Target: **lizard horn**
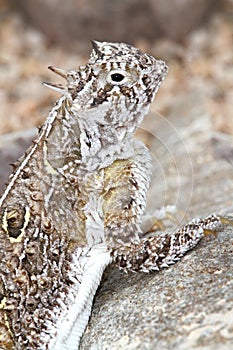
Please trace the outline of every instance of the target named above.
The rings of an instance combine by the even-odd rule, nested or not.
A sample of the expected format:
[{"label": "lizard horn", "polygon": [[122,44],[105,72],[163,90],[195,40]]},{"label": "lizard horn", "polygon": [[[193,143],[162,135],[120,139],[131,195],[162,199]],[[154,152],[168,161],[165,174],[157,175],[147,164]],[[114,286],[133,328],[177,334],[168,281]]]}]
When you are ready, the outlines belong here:
[{"label": "lizard horn", "polygon": [[62,94],[63,95],[67,95],[67,87],[61,84],[56,84],[44,82],[43,81],[42,85],[51,89]]},{"label": "lizard horn", "polygon": [[67,79],[67,73],[64,69],[57,67],[53,66],[49,66],[48,69],[49,69],[56,74],[57,74],[62,77],[66,79]]},{"label": "lizard horn", "polygon": [[100,58],[102,54],[100,46],[101,44],[102,43],[95,40],[91,40],[92,46],[96,54],[97,54]]}]

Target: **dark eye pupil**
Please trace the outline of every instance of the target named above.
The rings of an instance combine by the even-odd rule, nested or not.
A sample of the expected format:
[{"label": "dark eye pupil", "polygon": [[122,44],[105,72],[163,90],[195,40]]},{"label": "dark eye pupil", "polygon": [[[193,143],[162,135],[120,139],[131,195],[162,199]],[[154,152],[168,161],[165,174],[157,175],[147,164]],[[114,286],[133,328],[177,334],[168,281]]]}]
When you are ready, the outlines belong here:
[{"label": "dark eye pupil", "polygon": [[119,73],[113,73],[111,76],[112,81],[116,82],[120,82],[124,79],[124,75],[123,75]]}]

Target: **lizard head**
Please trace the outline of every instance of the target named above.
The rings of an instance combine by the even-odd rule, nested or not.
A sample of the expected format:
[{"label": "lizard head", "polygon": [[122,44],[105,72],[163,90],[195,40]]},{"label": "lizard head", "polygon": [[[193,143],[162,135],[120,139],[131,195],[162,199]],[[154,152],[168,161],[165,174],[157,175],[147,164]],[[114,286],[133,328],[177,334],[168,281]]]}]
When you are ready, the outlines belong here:
[{"label": "lizard head", "polygon": [[80,66],[77,71],[73,70],[65,72],[63,70],[50,67],[53,71],[67,79],[67,86],[63,87],[57,86],[52,88],[59,90],[72,100],[73,112],[83,111],[78,115],[85,118],[100,118],[99,123],[112,125],[116,128],[125,128],[130,132],[134,131],[142,120],[155,96],[162,81],[165,77],[168,69],[165,62],[156,59],[151,55],[144,53],[130,45],[122,43],[113,43],[92,41],[93,49],[89,60],[85,66]]}]

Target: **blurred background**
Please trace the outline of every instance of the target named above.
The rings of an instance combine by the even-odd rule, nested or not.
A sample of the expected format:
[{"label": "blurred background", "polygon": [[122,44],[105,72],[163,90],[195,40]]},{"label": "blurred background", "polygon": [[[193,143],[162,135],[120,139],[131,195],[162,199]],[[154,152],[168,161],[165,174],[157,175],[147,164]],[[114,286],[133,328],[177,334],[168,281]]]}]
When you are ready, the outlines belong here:
[{"label": "blurred background", "polygon": [[[34,127],[42,124],[58,95],[41,85],[42,81],[62,82],[59,78],[46,69],[50,64],[67,69],[76,69],[81,64],[85,63],[91,50],[90,40],[120,41],[129,43],[165,61],[169,67],[169,73],[162,85],[152,109],[156,114],[146,117],[139,135],[160,161],[157,171],[156,186],[159,182],[159,168],[165,187],[169,181],[176,195],[181,183],[189,187],[189,192],[183,199],[185,207],[191,196],[193,171],[189,158],[189,154],[196,165],[197,181],[201,181],[200,166],[205,170],[212,155],[233,159],[233,150],[227,137],[233,135],[233,0],[65,0],[20,0],[0,0],[0,191],[10,169],[6,165],[22,154],[36,134]],[[166,203],[167,197],[162,194],[159,205]],[[173,175],[177,168],[184,176],[180,179],[179,174]],[[217,178],[213,185],[213,189],[220,184]],[[168,198],[170,203],[176,202],[176,198]],[[165,155],[171,153],[168,162]],[[158,143],[163,144],[163,148],[158,148]],[[174,166],[169,165],[172,157]],[[206,152],[210,144],[210,153]],[[188,151],[184,156],[185,146]],[[175,155],[170,152],[174,149]],[[159,190],[155,187],[154,193]]]},{"label": "blurred background", "polygon": [[[111,0],[45,0],[0,0],[0,134],[42,124],[51,106],[51,99],[57,99],[56,95],[41,86],[41,81],[55,79],[47,69],[47,65],[56,65],[68,69],[74,69],[81,63],[85,62],[91,50],[90,40],[123,41],[134,45],[167,62],[170,68],[170,72],[160,91],[156,109],[166,116],[183,94],[187,95],[194,89],[201,90],[206,109],[212,118],[216,129],[233,134],[232,111],[232,81],[233,43],[232,36],[233,0],[223,0]],[[184,110],[190,101],[186,100]]]}]

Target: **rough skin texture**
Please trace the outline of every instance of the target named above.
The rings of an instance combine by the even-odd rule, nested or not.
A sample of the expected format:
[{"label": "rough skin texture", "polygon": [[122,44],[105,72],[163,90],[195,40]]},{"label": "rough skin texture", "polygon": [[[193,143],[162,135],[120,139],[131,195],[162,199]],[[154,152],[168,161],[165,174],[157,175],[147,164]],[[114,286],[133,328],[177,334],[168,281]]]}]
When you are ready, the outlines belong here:
[{"label": "rough skin texture", "polygon": [[53,67],[49,68],[66,79],[66,85],[44,84],[62,94],[40,131],[38,137],[27,152],[18,162],[0,201],[0,350],[62,349],[77,350],[79,342],[89,319],[93,298],[106,266],[113,262],[125,270],[144,271],[157,270],[175,262],[198,243],[206,232],[219,229],[224,222],[221,217],[213,215],[203,220],[196,219],[175,232],[159,234],[148,238],[142,238],[142,223],[150,177],[150,154],[144,145],[132,137],[147,111],[167,71],[165,63],[126,44],[93,42],[93,51],[87,64],[76,71],[66,71]]}]

